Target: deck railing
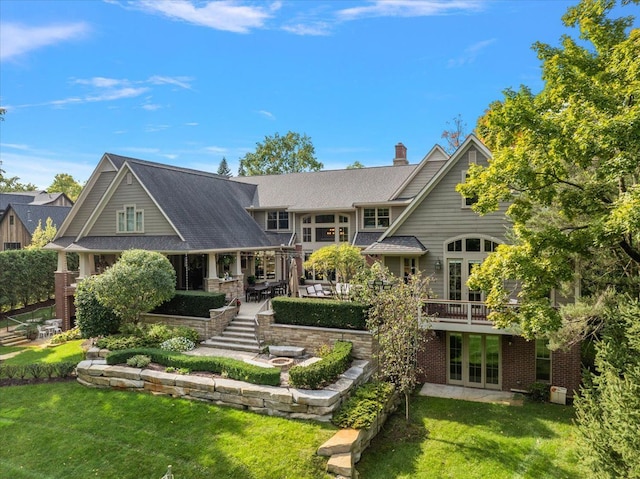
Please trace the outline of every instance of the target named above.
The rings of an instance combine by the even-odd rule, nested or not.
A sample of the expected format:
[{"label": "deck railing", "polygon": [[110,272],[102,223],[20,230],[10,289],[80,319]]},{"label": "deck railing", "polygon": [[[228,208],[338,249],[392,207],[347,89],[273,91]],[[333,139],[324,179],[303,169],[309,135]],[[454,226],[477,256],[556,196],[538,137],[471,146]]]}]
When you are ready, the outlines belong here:
[{"label": "deck railing", "polygon": [[429,299],[425,301],[425,313],[433,317],[433,321],[440,322],[446,322],[482,325],[493,325],[486,319],[490,309],[482,302],[443,300],[437,300]]}]

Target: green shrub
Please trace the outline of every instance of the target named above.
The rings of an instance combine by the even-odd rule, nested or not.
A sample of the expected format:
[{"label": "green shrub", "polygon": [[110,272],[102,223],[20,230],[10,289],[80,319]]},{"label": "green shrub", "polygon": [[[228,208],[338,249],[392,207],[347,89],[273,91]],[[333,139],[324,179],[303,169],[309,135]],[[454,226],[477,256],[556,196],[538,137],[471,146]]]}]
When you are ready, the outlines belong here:
[{"label": "green shrub", "polygon": [[544,402],[548,401],[550,392],[550,388],[549,384],[536,382],[529,385],[528,391],[530,399],[536,402]]},{"label": "green shrub", "polygon": [[67,331],[65,331],[59,334],[54,335],[50,342],[53,344],[60,344],[64,343],[68,341],[80,339],[82,338],[81,332],[79,328],[75,327]]},{"label": "green shrub", "polygon": [[182,337],[175,337],[169,339],[165,341],[160,344],[160,349],[179,352],[183,352],[193,350],[195,346],[194,342],[186,338]]},{"label": "green shrub", "polygon": [[279,324],[285,324],[357,330],[366,330],[366,317],[369,306],[360,303],[323,299],[276,297],[271,302],[274,313],[275,322]]},{"label": "green shrub", "polygon": [[308,389],[317,389],[332,382],[349,367],[351,360],[352,344],[349,342],[337,341],[334,345],[332,352],[319,361],[308,366],[295,366],[289,370],[289,381],[294,387]]},{"label": "green shrub", "polygon": [[152,362],[177,369],[184,368],[194,371],[205,371],[225,375],[230,378],[255,384],[270,385],[276,386],[280,384],[280,368],[266,368],[233,359],[207,356],[190,356],[175,352],[152,348],[137,348],[110,352],[106,358],[107,364],[125,364],[128,358],[140,354],[149,356]]},{"label": "green shrub", "polygon": [[150,357],[146,355],[135,355],[126,360],[126,364],[129,366],[139,368],[143,368],[149,365],[151,361]]},{"label": "green shrub", "polygon": [[113,335],[101,338],[96,341],[96,346],[103,349],[107,349],[111,351],[121,350],[125,350],[133,348],[146,347],[147,345],[145,338],[134,336]]},{"label": "green shrub", "polygon": [[340,409],[335,412],[331,421],[338,427],[345,428],[365,429],[370,427],[374,422],[395,390],[393,384],[386,382],[371,382],[357,388],[349,399],[343,403]]},{"label": "green shrub", "polygon": [[225,294],[221,293],[212,293],[201,291],[177,291],[172,299],[162,304],[151,312],[161,314],[208,318],[210,317],[209,309],[216,309],[225,306]]},{"label": "green shrub", "polygon": [[57,377],[64,378],[70,376],[74,373],[78,363],[65,361],[64,362],[52,363],[56,371]]},{"label": "green shrub", "polygon": [[98,276],[92,276],[85,279],[78,284],[75,297],[76,313],[76,323],[81,332],[81,336],[85,338],[110,335],[118,332],[120,325],[120,320],[113,310],[102,305],[98,300],[95,291],[95,286]]},{"label": "green shrub", "polygon": [[31,363],[31,364],[25,364],[26,374],[36,379],[46,376],[46,363]]}]

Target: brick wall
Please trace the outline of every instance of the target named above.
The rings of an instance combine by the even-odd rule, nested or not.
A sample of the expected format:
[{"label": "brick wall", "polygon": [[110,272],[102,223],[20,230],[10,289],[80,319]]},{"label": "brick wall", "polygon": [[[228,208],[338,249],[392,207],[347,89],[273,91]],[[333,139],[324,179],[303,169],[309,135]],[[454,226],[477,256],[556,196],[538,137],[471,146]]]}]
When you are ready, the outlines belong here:
[{"label": "brick wall", "polygon": [[504,336],[502,342],[502,389],[506,391],[513,389],[522,390],[526,390],[530,384],[535,382],[535,341],[526,341],[523,337],[517,336]]},{"label": "brick wall", "polygon": [[567,397],[572,397],[578,392],[581,381],[582,366],[581,365],[581,354],[580,345],[578,344],[565,351],[560,350],[552,352],[552,385],[567,387]]},{"label": "brick wall", "polygon": [[423,333],[424,339],[424,346],[418,355],[418,364],[422,370],[419,381],[437,384],[446,384],[447,371],[446,370],[446,334],[443,332],[436,333],[435,331],[431,330]]}]

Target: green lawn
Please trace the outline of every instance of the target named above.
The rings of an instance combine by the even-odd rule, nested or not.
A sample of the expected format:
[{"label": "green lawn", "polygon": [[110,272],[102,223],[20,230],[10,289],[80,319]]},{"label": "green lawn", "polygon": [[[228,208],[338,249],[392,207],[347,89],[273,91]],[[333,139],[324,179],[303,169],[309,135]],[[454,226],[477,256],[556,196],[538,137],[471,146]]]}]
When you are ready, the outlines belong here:
[{"label": "green lawn", "polygon": [[408,428],[404,420],[404,409],[394,415],[355,467],[364,479],[430,478],[483,479],[518,478],[579,478],[586,477],[577,466],[575,431],[572,421],[574,412],[572,407],[527,402],[524,406],[506,406],[436,398],[414,397],[412,401],[411,421],[414,426]]},{"label": "green lawn", "polygon": [[44,478],[85,479],[89,477],[147,479],[160,479],[170,463],[176,479],[216,478],[259,479],[307,479],[329,478],[325,473],[326,459],[315,455],[316,448],[334,434],[335,428],[329,425],[270,417],[198,402],[129,392],[88,388],[72,382],[0,388],[0,437],[5,438],[0,449],[0,475],[14,479],[27,478]]},{"label": "green lawn", "polygon": [[73,340],[59,345],[46,347],[36,346],[14,347],[0,347],[0,355],[6,354],[18,350],[23,350],[20,354],[3,361],[6,364],[50,363],[66,361],[75,362],[80,362],[85,358],[81,346],[83,340]]}]

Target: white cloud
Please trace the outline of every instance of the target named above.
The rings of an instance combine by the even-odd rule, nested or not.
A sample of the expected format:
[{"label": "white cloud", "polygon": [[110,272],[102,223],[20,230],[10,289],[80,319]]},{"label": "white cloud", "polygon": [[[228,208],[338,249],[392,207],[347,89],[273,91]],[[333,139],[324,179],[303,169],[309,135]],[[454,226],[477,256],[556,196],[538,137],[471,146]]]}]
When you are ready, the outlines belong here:
[{"label": "white cloud", "polygon": [[278,10],[281,6],[280,2],[272,2],[266,6],[244,5],[237,1],[229,0],[210,1],[206,2],[200,7],[198,2],[186,0],[143,0],[139,2],[131,2],[130,5],[149,12],[161,14],[173,19],[181,20],[186,22],[219,30],[240,33],[247,33],[254,28],[262,28],[267,20],[272,17],[272,13]]},{"label": "white cloud", "polygon": [[88,156],[69,153],[64,153],[64,159],[60,159],[61,152],[39,151],[27,146],[18,153],[3,151],[2,159],[3,163],[2,168],[7,171],[10,177],[17,176],[22,183],[34,183],[38,188],[46,189],[53,181],[56,174],[67,172],[72,174],[74,178],[82,184],[86,181],[95,167],[95,162],[83,161],[69,161],[68,158],[82,156]]},{"label": "white cloud", "polygon": [[12,23],[4,23],[0,24],[0,60],[6,60],[17,57],[37,49],[69,40],[75,40],[84,37],[90,30],[87,23],[76,23],[44,26],[40,27],[28,26]]},{"label": "white cloud", "polygon": [[460,67],[474,62],[482,50],[486,49],[488,47],[492,44],[497,40],[495,39],[491,39],[480,41],[466,48],[461,56],[448,60],[447,67],[451,68]]},{"label": "white cloud", "polygon": [[189,126],[197,126],[200,124],[196,122],[189,122],[184,125]]},{"label": "white cloud", "polygon": [[374,17],[414,17],[442,15],[462,11],[477,11],[482,8],[484,0],[376,0],[369,2],[369,5],[343,9],[337,12],[338,17],[343,20],[353,20],[361,18]]},{"label": "white cloud", "polygon": [[306,36],[325,36],[330,34],[332,29],[329,23],[320,21],[309,23],[308,24],[300,23],[282,26],[283,30],[297,35]]},{"label": "white cloud", "polygon": [[274,115],[270,112],[265,110],[258,110],[258,112],[257,113],[266,118],[271,120],[275,120],[276,119]]},{"label": "white cloud", "polygon": [[216,146],[209,146],[204,148],[204,150],[208,153],[220,154],[227,153],[227,148]]},{"label": "white cloud", "polygon": [[149,78],[148,82],[152,84],[159,85],[168,84],[178,86],[185,89],[191,89],[190,80],[191,82],[192,78],[184,76],[176,77],[168,77],[156,75]]},{"label": "white cloud", "polygon": [[161,105],[149,103],[142,105],[142,107],[141,108],[148,111],[154,111],[158,110],[162,108]]},{"label": "white cloud", "polygon": [[147,125],[145,128],[145,132],[149,133],[153,133],[163,131],[169,128],[169,125],[163,124],[159,124],[161,125]]}]

